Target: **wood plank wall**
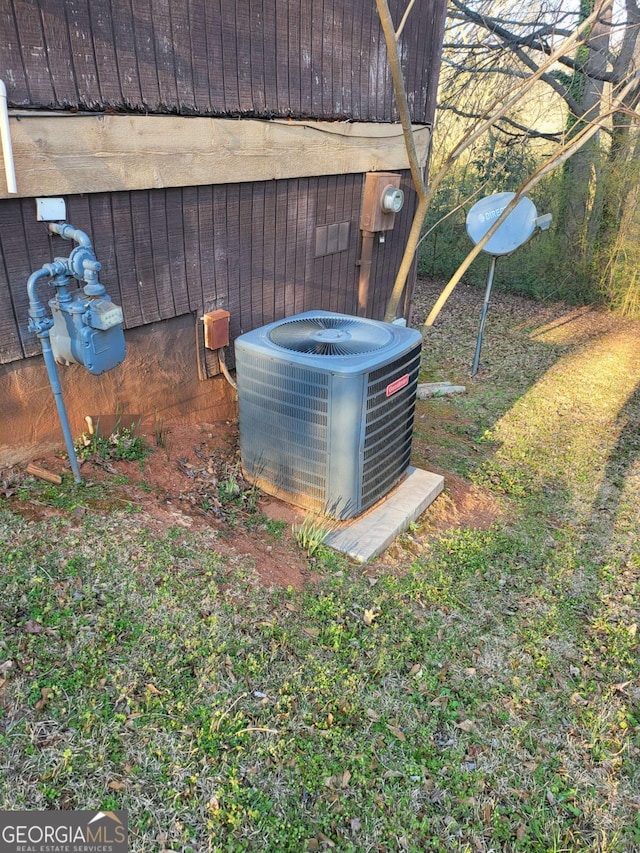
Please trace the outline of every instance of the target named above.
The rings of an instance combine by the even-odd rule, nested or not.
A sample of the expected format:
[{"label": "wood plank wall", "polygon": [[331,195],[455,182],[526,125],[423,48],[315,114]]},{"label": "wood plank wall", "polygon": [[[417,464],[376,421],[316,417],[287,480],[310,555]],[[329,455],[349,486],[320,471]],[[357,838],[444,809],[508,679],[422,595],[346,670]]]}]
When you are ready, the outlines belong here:
[{"label": "wood plank wall", "polygon": [[[0,71],[12,108],[125,113],[275,118],[281,117],[387,122],[397,119],[383,38],[373,0],[130,0],[0,0]],[[348,174],[241,184],[222,184],[67,196],[67,220],[91,235],[104,269],[104,280],[114,300],[123,305],[128,328],[187,313],[224,307],[231,311],[231,335],[310,307],[356,313],[360,234],[358,224],[364,175]],[[0,364],[40,353],[39,343],[27,329],[26,281],[30,273],[57,255],[68,255],[71,245],[49,235],[45,225],[34,220],[33,198],[0,201]],[[446,0],[421,0],[401,37],[401,55],[414,123],[433,123]],[[408,173],[402,175],[407,202],[384,246],[374,248],[369,316],[382,317],[416,203]],[[335,254],[315,258],[315,227],[349,221],[348,248]],[[406,0],[391,0],[392,13],[398,23]]]},{"label": "wood plank wall", "polygon": [[[0,78],[6,82],[10,104],[16,107],[56,109],[120,110],[148,113],[338,119],[369,121],[396,121],[385,44],[373,0],[192,0],[188,2],[153,0],[0,0]],[[433,122],[446,0],[422,0],[414,9],[401,37],[401,55],[414,123]],[[406,4],[404,0],[390,0],[391,11],[398,23]]]},{"label": "wood plank wall", "polygon": [[[123,306],[127,329],[191,312],[195,315],[219,307],[231,311],[231,338],[249,329],[304,310],[316,308],[356,314],[360,243],[359,219],[364,176],[359,174],[276,181],[67,196],[68,221],[90,234],[103,269],[100,275],[112,299]],[[49,234],[46,224],[34,221],[33,199],[12,199],[0,204],[0,364],[40,353],[40,344],[29,330],[26,285],[29,274],[57,256],[67,257],[74,244]],[[375,245],[370,290],[369,316],[381,318],[401,257],[415,199],[408,170],[401,181],[408,200],[383,244]],[[316,227],[349,221],[349,240],[345,250],[316,258]],[[43,302],[54,294],[45,282],[37,290]]]}]

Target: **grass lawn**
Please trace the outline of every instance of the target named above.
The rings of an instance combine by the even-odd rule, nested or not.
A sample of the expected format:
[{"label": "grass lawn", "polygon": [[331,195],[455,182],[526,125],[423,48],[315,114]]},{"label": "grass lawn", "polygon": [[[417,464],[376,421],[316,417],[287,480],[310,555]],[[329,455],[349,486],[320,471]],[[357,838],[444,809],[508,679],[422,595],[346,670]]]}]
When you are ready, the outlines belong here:
[{"label": "grass lawn", "polygon": [[[489,313],[481,372],[468,378],[482,293],[460,287],[425,338],[422,380],[465,384],[466,395],[418,402],[413,462],[442,472],[477,509],[467,512],[450,488],[387,554],[367,567],[354,564],[321,545],[308,560],[312,580],[301,588],[264,585],[254,560],[233,548],[257,502],[227,515],[226,528],[175,524],[159,528],[137,502],[109,501],[109,480],[77,487],[69,475],[60,488],[6,471],[0,479],[0,809],[128,809],[131,851],[459,851],[474,852],[640,851],[640,679],[638,617],[640,565],[640,325],[597,312],[497,295]],[[293,556],[297,546],[290,528],[257,516],[262,536]],[[424,318],[440,289],[423,281],[416,297],[416,323]],[[230,501],[243,498],[227,486]]]}]

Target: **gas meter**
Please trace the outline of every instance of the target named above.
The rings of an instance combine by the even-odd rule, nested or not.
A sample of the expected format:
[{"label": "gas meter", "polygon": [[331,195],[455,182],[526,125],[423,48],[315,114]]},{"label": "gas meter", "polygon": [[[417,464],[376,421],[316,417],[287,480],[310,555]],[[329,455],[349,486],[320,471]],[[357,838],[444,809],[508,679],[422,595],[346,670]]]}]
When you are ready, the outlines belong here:
[{"label": "gas meter", "polygon": [[[80,471],[62,395],[56,364],[82,364],[91,374],[101,374],[120,364],[124,359],[126,351],[123,328],[123,313],[121,307],[113,303],[98,278],[101,268],[88,235],[69,224],[48,223],[50,231],[76,243],[68,258],[56,258],[31,274],[27,283],[29,302],[29,329],[37,334],[42,346],[43,355],[60,420],[71,465],[76,482],[81,482]],[[38,296],[37,287],[46,278],[55,289],[55,296],[48,301],[51,317]],[[83,283],[83,288],[68,289],[73,279]]]},{"label": "gas meter", "polygon": [[[59,291],[48,303],[53,317],[53,325],[50,331],[51,344],[57,364],[82,363],[91,374],[102,374],[122,362],[125,356],[122,308],[113,303],[102,285],[88,285],[74,296]],[[86,292],[100,288],[103,293]]]},{"label": "gas meter", "polygon": [[[54,297],[48,301],[52,317],[49,337],[56,362],[60,364],[81,363],[91,374],[102,374],[123,362],[126,352],[123,328],[123,313],[121,307],[114,304],[97,276],[102,267],[97,259],[88,235],[68,224],[49,224],[49,230],[77,243],[68,258],[55,258],[53,263],[45,265],[42,271],[50,277],[56,292]],[[70,291],[69,286],[73,279],[83,282],[84,288]]]}]

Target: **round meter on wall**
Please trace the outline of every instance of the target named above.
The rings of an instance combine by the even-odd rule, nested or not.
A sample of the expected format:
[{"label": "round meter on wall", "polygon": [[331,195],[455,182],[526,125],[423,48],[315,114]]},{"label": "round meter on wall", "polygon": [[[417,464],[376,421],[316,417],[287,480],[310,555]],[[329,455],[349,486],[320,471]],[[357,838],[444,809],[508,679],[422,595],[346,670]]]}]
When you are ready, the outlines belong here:
[{"label": "round meter on wall", "polygon": [[383,191],[381,198],[381,208],[386,213],[397,213],[402,209],[404,202],[404,194],[402,190],[391,185],[388,185]]}]

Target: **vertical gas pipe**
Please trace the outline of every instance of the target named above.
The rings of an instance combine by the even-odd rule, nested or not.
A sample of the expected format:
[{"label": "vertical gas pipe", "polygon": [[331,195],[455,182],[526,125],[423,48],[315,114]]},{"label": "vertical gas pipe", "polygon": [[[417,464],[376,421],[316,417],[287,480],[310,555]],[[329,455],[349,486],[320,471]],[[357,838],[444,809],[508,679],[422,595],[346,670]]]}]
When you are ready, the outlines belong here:
[{"label": "vertical gas pipe", "polygon": [[64,275],[66,266],[60,261],[45,265],[29,277],[27,285],[29,300],[29,330],[35,332],[41,343],[43,355],[50,383],[53,393],[74,478],[76,483],[82,482],[77,458],[64,403],[56,364],[50,341],[50,330],[53,325],[53,320],[48,316],[45,308],[38,298],[36,291],[36,285],[42,278]]}]

